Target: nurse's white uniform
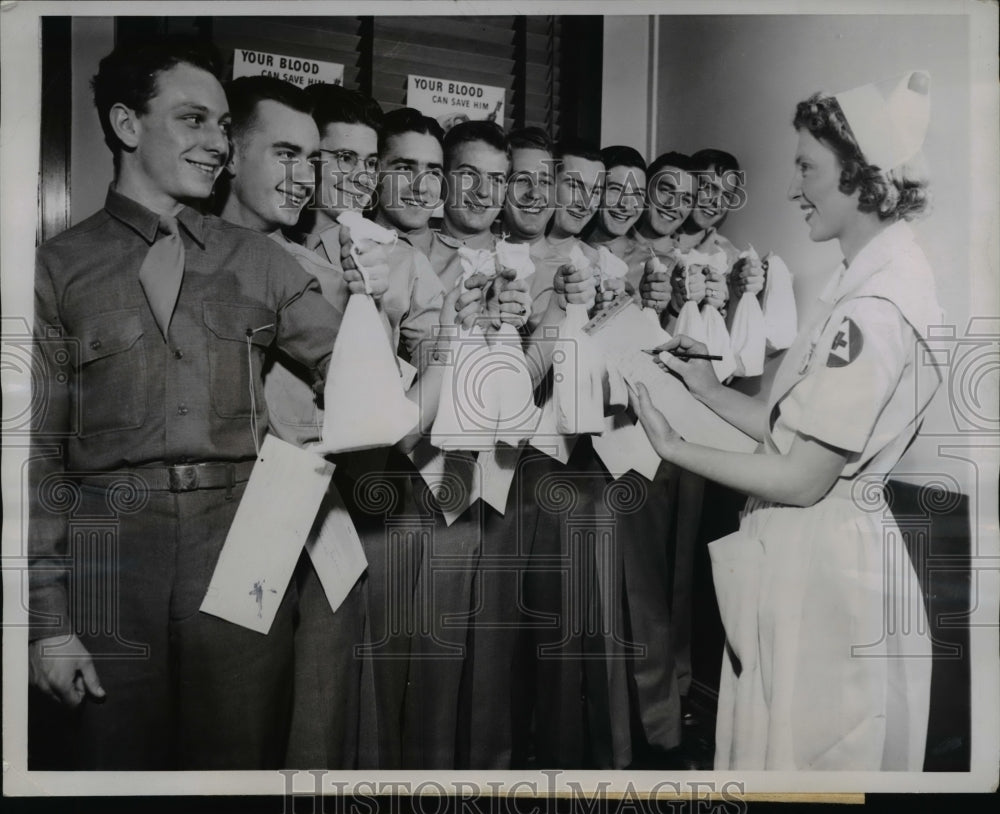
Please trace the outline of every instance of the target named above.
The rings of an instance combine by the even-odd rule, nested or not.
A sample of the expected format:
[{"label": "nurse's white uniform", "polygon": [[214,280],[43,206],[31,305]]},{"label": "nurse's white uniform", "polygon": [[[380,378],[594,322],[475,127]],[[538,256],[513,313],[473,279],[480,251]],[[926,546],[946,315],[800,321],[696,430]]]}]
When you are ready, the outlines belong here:
[{"label": "nurse's white uniform", "polygon": [[717,596],[726,632],[717,723],[715,769],[840,770],[922,770],[926,738],[931,670],[931,643],[920,587],[901,535],[882,497],[881,485],[911,441],[941,379],[922,348],[929,327],[942,322],[930,269],[907,224],[898,221],[881,232],[836,274],[823,293],[815,320],[802,331],[782,362],[769,399],[769,430],[757,454],[786,454],[797,433],[851,453],[841,475],[826,497],[811,507],[797,508],[749,499],[738,532],[710,545]]}]

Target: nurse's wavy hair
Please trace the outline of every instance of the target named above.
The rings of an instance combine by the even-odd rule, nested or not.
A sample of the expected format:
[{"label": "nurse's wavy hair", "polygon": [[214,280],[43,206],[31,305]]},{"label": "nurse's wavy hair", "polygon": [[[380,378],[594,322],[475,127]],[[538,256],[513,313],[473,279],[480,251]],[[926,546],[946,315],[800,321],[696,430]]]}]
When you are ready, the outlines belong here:
[{"label": "nurse's wavy hair", "polygon": [[906,166],[885,172],[867,162],[835,97],[817,93],[797,105],[793,125],[796,130],[805,130],[832,150],[841,165],[840,191],[847,195],[859,190],[858,210],[864,213],[876,213],[880,220],[913,220],[929,210],[931,196],[927,186],[927,180],[912,169]]}]

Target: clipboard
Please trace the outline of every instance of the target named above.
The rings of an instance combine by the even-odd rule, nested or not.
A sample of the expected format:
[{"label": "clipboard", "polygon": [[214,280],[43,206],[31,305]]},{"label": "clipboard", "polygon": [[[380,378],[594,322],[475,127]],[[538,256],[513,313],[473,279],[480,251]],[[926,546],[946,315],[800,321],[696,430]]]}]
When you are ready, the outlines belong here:
[{"label": "clipboard", "polygon": [[759,443],[724,419],[694,397],[680,379],[660,368],[651,356],[642,351],[668,341],[671,335],[644,317],[627,293],[616,298],[609,307],[590,320],[584,328],[606,355],[610,364],[616,364],[628,383],[633,386],[640,382],[645,385],[654,404],[662,411],[673,428],[687,441],[733,452],[753,453]]}]

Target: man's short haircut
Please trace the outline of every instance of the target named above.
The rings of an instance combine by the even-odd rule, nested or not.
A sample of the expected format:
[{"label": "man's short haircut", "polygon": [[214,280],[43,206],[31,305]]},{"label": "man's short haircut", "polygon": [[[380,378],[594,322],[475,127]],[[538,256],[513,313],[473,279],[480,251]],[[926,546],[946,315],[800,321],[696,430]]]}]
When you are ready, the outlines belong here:
[{"label": "man's short haircut", "polygon": [[148,113],[148,103],[157,93],[157,81],[159,74],[179,64],[186,64],[207,71],[218,79],[221,72],[221,59],[215,48],[209,43],[188,38],[173,37],[131,42],[118,46],[100,61],[98,72],[91,80],[94,101],[106,143],[113,155],[116,171],[119,165],[121,152],[124,146],[118,138],[110,124],[110,110],[116,104],[122,104],[141,115]]},{"label": "man's short haircut", "polygon": [[268,76],[249,76],[235,79],[227,83],[225,87],[231,116],[231,140],[237,145],[253,130],[258,102],[268,100],[276,102],[301,113],[313,115],[313,102],[303,89],[279,78]]},{"label": "man's short haircut", "polygon": [[647,178],[651,181],[659,172],[668,167],[675,168],[689,173],[696,172],[695,164],[691,157],[683,153],[671,151],[662,154],[655,159],[649,166],[647,172]]},{"label": "man's short haircut", "polygon": [[389,112],[384,115],[382,126],[379,138],[379,149],[380,153],[384,152],[390,138],[396,136],[411,132],[430,136],[436,139],[443,150],[444,131],[436,119],[423,114],[418,110],[408,107],[403,107]]},{"label": "man's short haircut", "polygon": [[364,125],[379,133],[383,127],[384,114],[378,102],[358,91],[347,89],[342,86],[323,83],[306,86],[305,91],[313,103],[313,115],[322,137],[325,128],[330,124],[336,123]]},{"label": "man's short haircut", "polygon": [[705,171],[713,169],[720,175],[725,175],[729,173],[738,172],[740,168],[738,161],[733,155],[718,149],[703,149],[694,153],[691,157],[696,171]]},{"label": "man's short haircut", "polygon": [[511,150],[524,149],[532,149],[541,150],[554,155],[554,144],[546,131],[538,127],[531,126],[513,130],[508,135],[508,142]]},{"label": "man's short haircut", "polygon": [[569,138],[559,142],[555,150],[554,154],[557,161],[561,161],[565,156],[573,156],[596,162],[603,162],[603,160],[600,149],[595,145],[588,141],[577,138]]},{"label": "man's short haircut", "polygon": [[639,169],[645,173],[647,168],[646,163],[641,154],[634,148],[623,145],[616,145],[603,148],[599,153],[607,171],[618,166]]},{"label": "man's short haircut", "polygon": [[501,127],[494,122],[477,120],[462,122],[449,129],[444,138],[443,142],[445,165],[447,169],[450,165],[451,159],[458,147],[463,144],[479,141],[483,142],[500,152],[509,155],[508,141]]}]

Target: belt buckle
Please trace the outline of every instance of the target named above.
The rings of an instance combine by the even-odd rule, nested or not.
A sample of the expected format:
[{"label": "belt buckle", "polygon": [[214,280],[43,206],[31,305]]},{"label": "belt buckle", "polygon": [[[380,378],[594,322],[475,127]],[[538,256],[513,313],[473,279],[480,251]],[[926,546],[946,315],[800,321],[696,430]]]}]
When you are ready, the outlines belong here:
[{"label": "belt buckle", "polygon": [[197,490],[199,482],[199,475],[197,465],[173,465],[168,468],[168,487],[170,492],[184,492]]}]

